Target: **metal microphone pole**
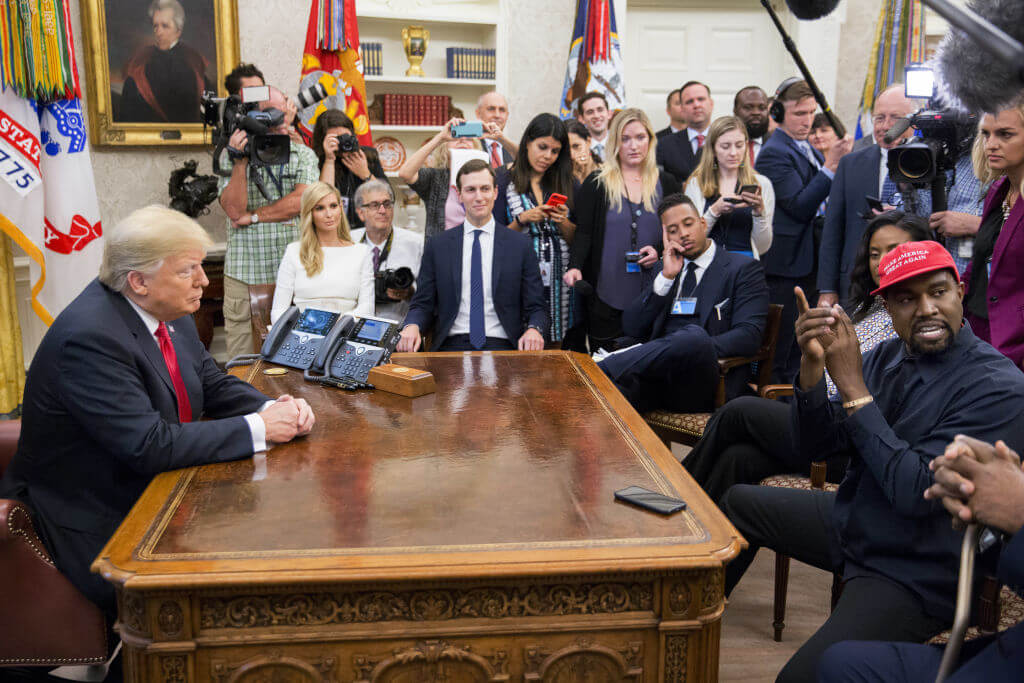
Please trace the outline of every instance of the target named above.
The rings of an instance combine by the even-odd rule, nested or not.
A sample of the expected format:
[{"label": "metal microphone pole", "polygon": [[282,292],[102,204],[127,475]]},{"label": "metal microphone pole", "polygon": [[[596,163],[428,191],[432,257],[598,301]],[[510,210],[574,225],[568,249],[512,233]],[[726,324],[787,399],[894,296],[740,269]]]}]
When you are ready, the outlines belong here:
[{"label": "metal microphone pole", "polygon": [[761,4],[767,11],[783,39],[784,46],[793,58],[798,69],[812,91],[815,99],[838,137],[843,138],[846,134],[845,128],[833,111],[811,75],[795,44],[781,23],[779,17],[771,6],[768,0],[761,0]]}]

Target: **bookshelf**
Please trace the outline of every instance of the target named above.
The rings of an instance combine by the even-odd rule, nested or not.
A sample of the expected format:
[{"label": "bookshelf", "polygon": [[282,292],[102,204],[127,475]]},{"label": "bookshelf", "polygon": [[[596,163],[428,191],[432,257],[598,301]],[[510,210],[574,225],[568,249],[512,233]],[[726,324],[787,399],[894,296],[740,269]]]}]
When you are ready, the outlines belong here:
[{"label": "bookshelf", "polygon": [[[382,75],[365,76],[368,106],[382,94],[449,95],[453,105],[472,120],[478,96],[492,90],[503,91],[507,82],[506,47],[506,30],[500,19],[505,0],[478,0],[472,3],[460,0],[360,0],[358,13],[360,41],[381,43]],[[447,78],[446,51],[448,47],[486,48],[496,50],[495,77],[491,79],[465,79]],[[425,77],[405,76],[409,64],[404,53],[401,35],[402,28],[411,25],[423,26],[431,33],[422,66]],[[438,126],[392,125],[370,124],[375,139],[386,136],[395,138],[404,146],[407,158],[438,130]],[[424,223],[422,203],[409,205],[396,214],[396,224],[407,225],[409,213],[415,213],[415,224],[422,230]],[[399,198],[406,188],[395,172],[388,172]]]}]

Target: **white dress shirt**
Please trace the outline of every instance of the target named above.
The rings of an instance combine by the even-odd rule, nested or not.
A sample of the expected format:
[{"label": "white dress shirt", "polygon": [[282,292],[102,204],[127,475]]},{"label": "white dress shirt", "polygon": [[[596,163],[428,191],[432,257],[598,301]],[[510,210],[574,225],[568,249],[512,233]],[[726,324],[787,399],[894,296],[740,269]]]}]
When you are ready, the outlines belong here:
[{"label": "white dress shirt", "polygon": [[509,339],[508,335],[501,324],[494,307],[492,293],[492,270],[494,246],[495,222],[492,217],[488,223],[479,228],[466,221],[464,227],[462,262],[461,293],[459,310],[448,335],[470,334],[471,276],[471,265],[475,230],[481,230],[479,241],[481,252],[481,261],[484,295],[484,313],[485,333],[487,337]]},{"label": "white dress shirt", "polygon": [[698,144],[697,137],[699,135],[703,136],[706,143],[707,136],[710,126],[709,126],[702,131],[698,131],[691,128],[686,128],[693,153],[696,155],[700,148]]},{"label": "white dress shirt", "polygon": [[[775,198],[773,185],[768,178],[760,174],[755,173],[755,178],[761,188],[761,197],[763,206],[761,216],[752,215],[753,221],[751,232],[751,250],[755,259],[769,250],[773,239],[773,221],[775,205]],[[686,185],[684,191],[700,212],[706,202],[696,178],[691,178]],[[710,206],[702,213],[707,224],[709,233],[720,216],[714,213]]]},{"label": "white dress shirt", "polygon": [[[424,248],[424,234],[398,227],[392,227],[393,237],[391,247],[386,259],[380,261],[378,271],[407,267],[411,269],[414,277],[418,276]],[[397,301],[399,302],[376,303],[374,315],[402,322],[410,306],[410,301]],[[372,249],[377,246],[382,256],[387,240],[380,244],[375,243],[365,236],[365,228],[352,230],[351,237],[353,242],[366,244],[370,250],[370,264],[372,269]]]},{"label": "white dress shirt", "polygon": [[[690,262],[697,263],[697,268],[695,272],[696,283],[694,288],[698,287],[707,269],[713,261],[717,248],[715,241],[709,241],[709,246],[697,259],[693,260],[685,259],[681,273],[684,279]],[[656,295],[665,296],[670,292],[674,281],[667,278],[659,271],[652,287]],[[676,299],[680,298],[677,290]],[[680,290],[682,285],[682,281],[680,281]]]},{"label": "white dress shirt", "polygon": [[[267,450],[265,423],[255,412],[243,416],[250,430],[254,453]],[[152,315],[143,309],[130,298],[124,297],[139,316],[159,348],[160,343],[156,333],[160,322]],[[266,401],[261,411],[265,409],[275,401]],[[173,335],[174,331],[172,325],[167,325],[169,333]],[[202,416],[193,414],[194,421]]]}]

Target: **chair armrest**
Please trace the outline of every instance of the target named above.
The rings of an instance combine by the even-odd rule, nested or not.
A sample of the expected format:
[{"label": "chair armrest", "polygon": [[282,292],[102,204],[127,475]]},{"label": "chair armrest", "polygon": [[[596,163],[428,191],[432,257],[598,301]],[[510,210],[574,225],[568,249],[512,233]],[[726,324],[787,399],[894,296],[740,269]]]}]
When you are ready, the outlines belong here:
[{"label": "chair armrest", "polygon": [[776,400],[783,397],[794,395],[794,390],[792,384],[769,384],[760,388],[760,396],[767,399]]},{"label": "chair armrest", "polygon": [[764,353],[759,352],[751,356],[741,356],[721,358],[718,361],[720,373],[724,374],[734,368],[764,360],[766,356]]},{"label": "chair armrest", "polygon": [[30,514],[24,505],[14,500],[0,499],[0,544],[9,543],[20,543],[26,545],[37,558],[51,567],[55,566],[47,551],[38,537],[32,523]]}]

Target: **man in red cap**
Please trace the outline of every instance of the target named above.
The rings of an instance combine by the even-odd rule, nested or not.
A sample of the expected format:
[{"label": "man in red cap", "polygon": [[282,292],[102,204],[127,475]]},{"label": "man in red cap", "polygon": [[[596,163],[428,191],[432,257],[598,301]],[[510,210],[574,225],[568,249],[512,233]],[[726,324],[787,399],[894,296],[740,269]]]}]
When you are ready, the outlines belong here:
[{"label": "man in red cap", "polygon": [[[838,492],[807,491],[740,485],[730,488],[721,501],[722,509],[751,546],[726,568],[726,595],[731,592],[761,545],[842,576],[846,585],[834,610],[822,627],[800,648],[779,674],[779,681],[813,681],[820,656],[827,647],[841,640],[877,640],[923,642],[952,623],[961,540],[939,502],[922,497],[934,481],[929,465],[959,433],[990,442],[1002,439],[1019,453],[1024,445],[1024,374],[988,344],[978,339],[963,321],[963,290],[953,259],[940,244],[931,241],[904,243],[881,259],[879,290],[899,338],[884,342],[862,358],[851,321],[840,306],[809,308],[802,290],[795,288],[800,311],[795,330],[802,357],[792,407],[795,448],[808,462],[846,454],[851,462]],[[823,374],[826,368],[838,387],[840,399],[828,402]]]}]

